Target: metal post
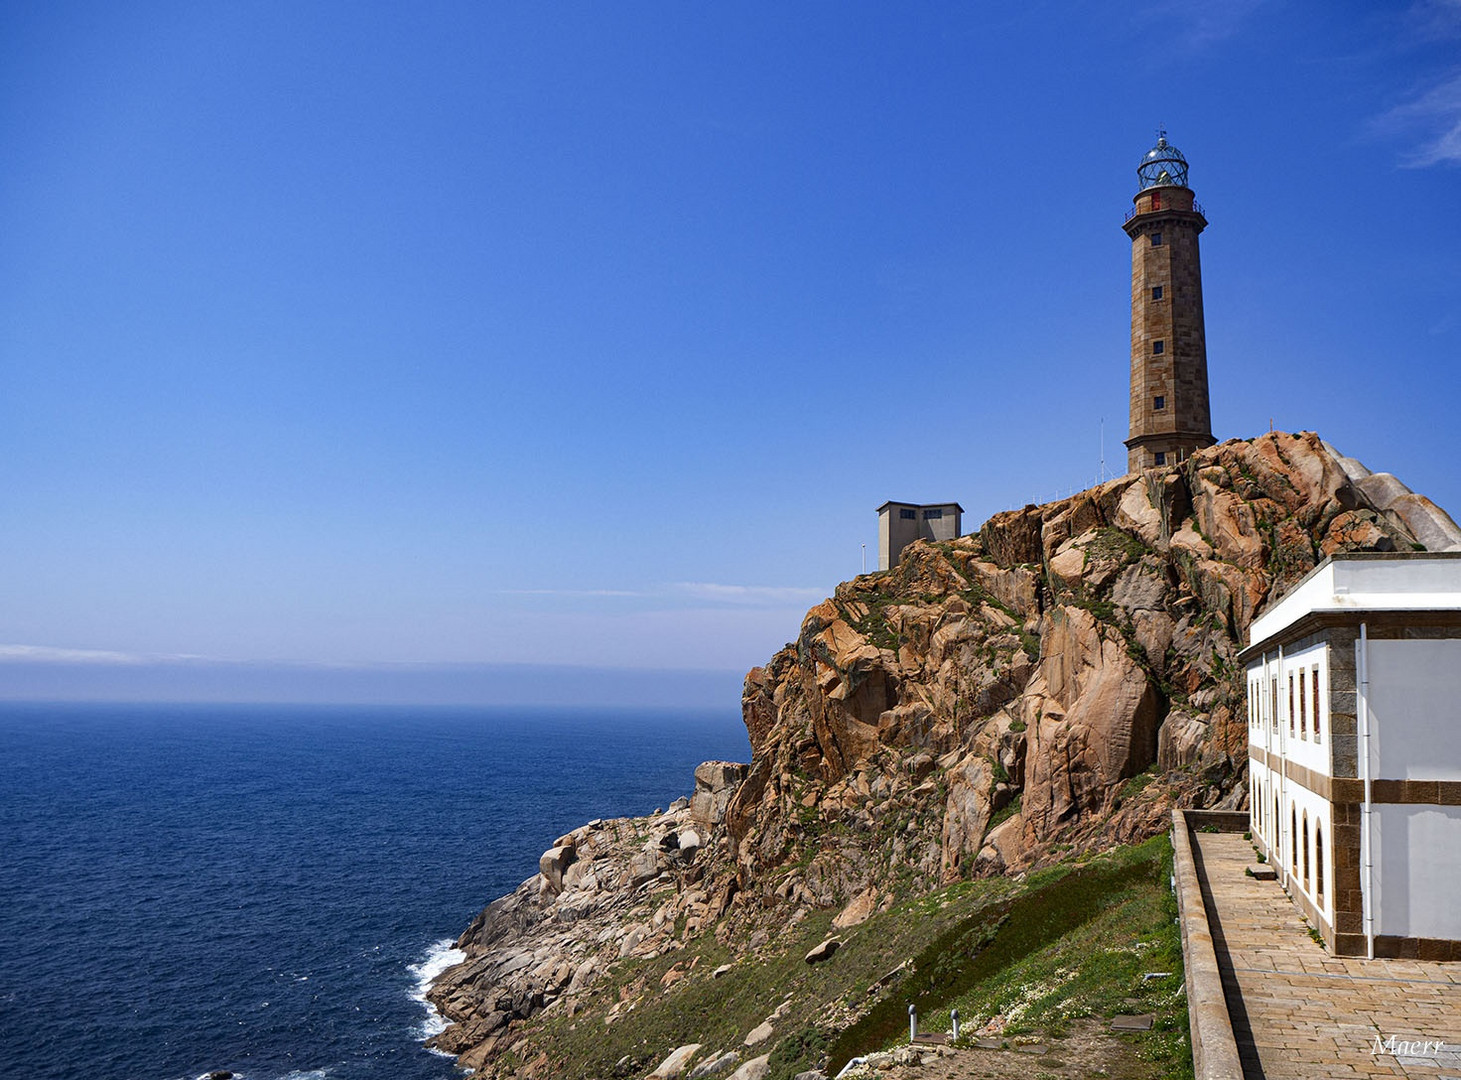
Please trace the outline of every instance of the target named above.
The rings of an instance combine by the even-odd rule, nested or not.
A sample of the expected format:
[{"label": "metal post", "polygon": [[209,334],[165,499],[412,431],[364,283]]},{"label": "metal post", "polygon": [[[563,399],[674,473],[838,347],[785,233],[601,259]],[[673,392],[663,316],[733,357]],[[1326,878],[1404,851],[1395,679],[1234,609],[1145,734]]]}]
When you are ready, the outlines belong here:
[{"label": "metal post", "polygon": [[951,1011],[952,1033],[952,1041],[957,1042],[960,1036],[960,1019],[958,1010],[955,1008]]},{"label": "metal post", "polygon": [[910,1003],[908,1007],[910,1034],[910,1043],[916,1041],[918,1032],[916,1005]]}]

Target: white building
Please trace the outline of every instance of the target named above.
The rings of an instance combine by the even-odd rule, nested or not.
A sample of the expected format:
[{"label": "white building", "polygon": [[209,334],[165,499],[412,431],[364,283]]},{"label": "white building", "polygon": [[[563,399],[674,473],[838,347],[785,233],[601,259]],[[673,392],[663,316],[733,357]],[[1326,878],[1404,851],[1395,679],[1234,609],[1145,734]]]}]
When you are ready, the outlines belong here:
[{"label": "white building", "polygon": [[1461,960],[1461,553],[1339,554],[1320,564],[1251,626],[1250,645],[1239,655],[1246,667],[1250,754],[1250,809],[1254,840],[1278,871],[1280,882],[1335,954]]},{"label": "white building", "polygon": [[943,541],[955,539],[961,534],[962,507],[957,503],[931,504],[911,504],[889,501],[878,508],[879,520],[879,570],[887,570],[897,565],[903,549],[915,540]]}]

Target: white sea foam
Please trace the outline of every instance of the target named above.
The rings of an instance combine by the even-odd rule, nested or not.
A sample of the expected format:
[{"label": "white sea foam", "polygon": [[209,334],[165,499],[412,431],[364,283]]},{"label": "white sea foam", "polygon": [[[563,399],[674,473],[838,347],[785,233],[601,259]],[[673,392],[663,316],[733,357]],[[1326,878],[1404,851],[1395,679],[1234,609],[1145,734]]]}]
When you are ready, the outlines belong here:
[{"label": "white sea foam", "polygon": [[447,938],[433,943],[421,960],[407,968],[415,981],[409,993],[410,998],[419,1003],[426,1012],[426,1016],[414,1030],[415,1038],[425,1040],[445,1029],[447,1022],[427,999],[426,994],[434,980],[449,968],[465,960],[465,953],[455,947],[454,939]]}]

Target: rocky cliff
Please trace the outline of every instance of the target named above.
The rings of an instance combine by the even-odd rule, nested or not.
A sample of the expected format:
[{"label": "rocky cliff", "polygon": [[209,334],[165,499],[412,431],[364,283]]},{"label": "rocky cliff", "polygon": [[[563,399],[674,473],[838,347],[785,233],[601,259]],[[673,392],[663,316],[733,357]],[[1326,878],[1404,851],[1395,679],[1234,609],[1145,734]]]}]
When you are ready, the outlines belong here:
[{"label": "rocky cliff", "polygon": [[1059,502],[996,514],[976,533],[948,543],[912,545],[896,569],[846,582],[807,615],[796,640],[746,677],[742,710],[753,750],[750,767],[708,763],[696,771],[696,793],[661,817],[592,823],[559,840],[544,854],[539,874],[485,910],[459,942],[469,958],[438,980],[431,997],[452,1024],[436,1044],[491,1074],[562,1075],[543,1017],[590,1011],[598,1024],[622,1023],[644,994],[674,994],[676,982],[711,977],[692,962],[667,967],[657,987],[635,983],[635,962],[676,953],[709,934],[730,959],[773,946],[811,912],[836,910],[833,927],[846,929],[904,898],[961,878],[1005,875],[1161,832],[1171,805],[1243,807],[1246,749],[1237,654],[1254,614],[1334,552],[1461,548],[1461,531],[1443,511],[1387,474],[1373,474],[1310,434],[1277,434],[1210,447],[1181,465],[1123,477]]}]

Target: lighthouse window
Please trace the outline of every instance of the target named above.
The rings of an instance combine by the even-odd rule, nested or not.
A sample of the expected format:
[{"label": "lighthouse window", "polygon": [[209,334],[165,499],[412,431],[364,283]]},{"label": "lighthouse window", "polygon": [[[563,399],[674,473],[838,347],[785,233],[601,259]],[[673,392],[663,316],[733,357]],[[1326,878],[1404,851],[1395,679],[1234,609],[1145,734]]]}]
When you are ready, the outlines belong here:
[{"label": "lighthouse window", "polygon": [[1151,234],[1151,246],[1162,246],[1162,232],[1155,232]]},{"label": "lighthouse window", "polygon": [[1162,355],[1165,351],[1165,344],[1163,340],[1154,340],[1152,350],[1154,355]]},{"label": "lighthouse window", "polygon": [[1152,287],[1152,295],[1151,297],[1154,301],[1163,299],[1164,287],[1160,285]]},{"label": "lighthouse window", "polygon": [[1165,396],[1154,396],[1154,410],[1163,410],[1165,407]]},{"label": "lighthouse window", "polygon": [[1165,452],[1158,451],[1154,453],[1154,464],[1160,466],[1166,465],[1166,456]]}]

